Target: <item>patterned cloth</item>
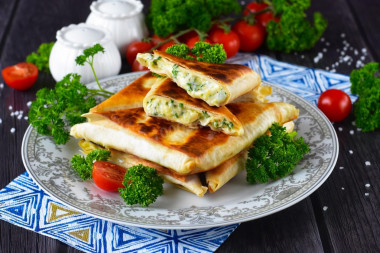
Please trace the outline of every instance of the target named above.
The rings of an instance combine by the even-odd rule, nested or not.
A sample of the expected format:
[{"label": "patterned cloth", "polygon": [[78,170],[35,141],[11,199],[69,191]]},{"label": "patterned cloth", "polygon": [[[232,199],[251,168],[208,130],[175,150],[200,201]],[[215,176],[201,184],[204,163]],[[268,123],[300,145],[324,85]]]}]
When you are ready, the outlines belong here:
[{"label": "patterned cloth", "polygon": [[[85,252],[214,252],[236,228],[239,224],[205,229],[179,230],[163,230],[132,227],[113,223],[78,212],[53,199],[41,190],[25,172],[0,191],[0,218],[11,223],[56,239]],[[324,71],[297,66],[277,61],[265,56],[253,56],[246,54],[239,54],[233,58],[233,62],[246,65],[259,72],[263,80],[277,84],[284,87],[316,104],[319,95],[324,91],[331,88],[341,89],[349,94],[350,83],[348,76]],[[353,101],[357,98],[350,95]]]}]

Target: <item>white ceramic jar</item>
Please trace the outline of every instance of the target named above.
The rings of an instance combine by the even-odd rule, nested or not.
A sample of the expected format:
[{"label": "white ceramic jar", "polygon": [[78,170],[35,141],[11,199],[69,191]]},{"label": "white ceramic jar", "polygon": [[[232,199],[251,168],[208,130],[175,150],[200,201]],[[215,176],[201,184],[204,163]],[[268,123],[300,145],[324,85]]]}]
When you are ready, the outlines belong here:
[{"label": "white ceramic jar", "polygon": [[93,64],[96,74],[99,79],[119,74],[121,67],[121,56],[112,38],[111,34],[103,29],[83,23],[76,25],[71,25],[63,28],[57,32],[56,37],[57,40],[52,49],[49,60],[49,66],[52,76],[56,81],[60,81],[66,75],[70,73],[77,73],[81,75],[81,82],[88,83],[95,80],[93,73],[88,63],[82,66],[76,64],[75,60],[79,55],[83,54],[83,50],[89,48],[98,43],[104,48],[105,52],[103,53],[99,53],[95,55]]},{"label": "white ceramic jar", "polygon": [[136,40],[140,40],[148,36],[148,30],[145,24],[143,12],[142,14],[143,5],[140,1],[132,0],[98,0],[100,1],[95,1],[90,5],[91,12],[85,23],[105,28],[110,31],[117,46],[123,57],[126,50],[127,45]]}]

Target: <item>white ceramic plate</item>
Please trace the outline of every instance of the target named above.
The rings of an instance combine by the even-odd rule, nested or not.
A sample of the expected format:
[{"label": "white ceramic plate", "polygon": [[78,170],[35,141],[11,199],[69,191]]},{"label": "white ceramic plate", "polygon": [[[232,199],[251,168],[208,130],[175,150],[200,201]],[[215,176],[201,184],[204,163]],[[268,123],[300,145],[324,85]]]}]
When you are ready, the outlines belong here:
[{"label": "white ceramic plate", "polygon": [[[118,193],[110,193],[97,188],[93,181],[83,182],[70,166],[70,161],[73,155],[79,152],[79,148],[75,139],[71,138],[66,145],[55,145],[50,137],[39,135],[30,125],[25,134],[22,146],[22,156],[25,167],[30,175],[40,187],[50,195],[70,207],[90,215],[118,223],[135,226],[165,229],[185,229],[202,228],[232,224],[256,219],[282,210],[304,199],[317,189],[328,177],[334,168],[338,155],[338,142],[336,134],[332,126],[325,116],[315,107],[302,98],[280,87],[270,84],[274,87],[271,101],[285,101],[293,104],[300,109],[300,116],[295,122],[297,131],[309,144],[311,151],[295,169],[294,173],[282,179],[270,183],[255,185],[249,185],[245,180],[245,171],[239,175],[213,194],[208,193],[203,197],[199,197],[166,183],[164,187],[164,195],[159,197],[156,202],[145,208],[138,206],[129,206],[124,203]],[[102,87],[115,92],[139,77],[141,72],[122,75],[102,80]]]}]

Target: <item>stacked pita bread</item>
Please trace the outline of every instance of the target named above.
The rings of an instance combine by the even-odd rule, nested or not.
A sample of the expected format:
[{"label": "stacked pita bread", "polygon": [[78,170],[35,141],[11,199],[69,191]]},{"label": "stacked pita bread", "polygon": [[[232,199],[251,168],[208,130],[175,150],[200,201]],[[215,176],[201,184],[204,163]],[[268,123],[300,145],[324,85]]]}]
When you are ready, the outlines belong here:
[{"label": "stacked pita bread", "polygon": [[149,72],[140,77],[110,98],[93,108],[85,115],[87,122],[75,125],[71,130],[71,135],[82,140],[80,145],[85,153],[97,148],[106,148],[112,151],[110,161],[125,167],[141,164],[155,168],[165,180],[202,197],[207,191],[214,192],[243,170],[247,159],[247,150],[258,137],[266,133],[273,123],[286,124],[292,129],[291,121],[298,117],[298,110],[291,104],[279,102],[268,103],[265,97],[271,93],[271,88],[261,85],[260,77],[254,71],[243,65],[225,64],[213,64],[182,59],[156,50],[153,54],[139,54],[137,59],[161,77]]}]

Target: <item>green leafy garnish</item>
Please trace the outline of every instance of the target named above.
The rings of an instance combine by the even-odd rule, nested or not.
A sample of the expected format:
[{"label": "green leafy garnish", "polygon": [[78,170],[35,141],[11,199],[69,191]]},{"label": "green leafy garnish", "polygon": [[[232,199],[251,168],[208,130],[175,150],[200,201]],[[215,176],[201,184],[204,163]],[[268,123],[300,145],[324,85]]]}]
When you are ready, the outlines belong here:
[{"label": "green leafy garnish", "polygon": [[126,188],[119,188],[120,195],[128,205],[140,204],[145,207],[154,202],[157,198],[159,196],[163,194],[163,179],[158,175],[156,170],[153,168],[139,164],[135,166],[130,167],[125,174],[123,184]]},{"label": "green leafy garnish", "polygon": [[241,5],[235,0],[224,0],[220,1],[210,0],[196,0],[192,1],[184,0],[152,0],[147,17],[147,26],[154,31],[154,33],[161,37],[166,37],[169,35],[188,28],[193,28],[206,33],[211,27],[213,19],[225,14],[238,13],[241,11]]},{"label": "green leafy garnish", "polygon": [[354,104],[354,114],[355,118],[356,126],[362,129],[363,132],[368,132],[380,128],[380,70],[379,63],[372,62],[367,64],[362,68],[358,70],[353,70],[350,76],[351,86],[351,92],[359,96],[358,100]]},{"label": "green leafy garnish", "polygon": [[275,15],[281,15],[280,22],[274,22],[273,20],[268,23],[266,28],[267,32],[267,37],[266,42],[269,49],[274,50],[287,52],[296,51],[303,51],[312,48],[322,35],[327,26],[327,22],[319,12],[315,12],[313,17],[314,23],[313,27],[306,18],[305,10],[309,8],[310,4],[310,0],[294,0],[290,1],[286,0],[272,0]]},{"label": "green leafy garnish", "polygon": [[309,152],[309,147],[304,141],[302,137],[295,139],[297,132],[287,133],[284,128],[277,123],[274,123],[269,129],[271,135],[264,135],[255,140],[254,146],[249,149],[248,159],[246,164],[247,176],[247,181],[251,184],[268,182],[269,179],[275,180],[291,173],[296,165],[303,157],[303,156]]},{"label": "green leafy garnish", "polygon": [[78,154],[76,154],[72,157],[71,161],[71,165],[83,180],[87,180],[91,178],[92,178],[92,174],[93,164],[96,161],[107,161],[111,154],[112,153],[108,150],[100,149],[96,149],[92,151],[85,157],[84,157]]},{"label": "green leafy garnish", "polygon": [[[215,44],[211,45],[206,42],[196,42],[193,48],[190,50],[188,46],[184,44],[177,44],[170,47],[166,50],[166,52],[175,56],[186,59],[201,61],[211,63],[224,63],[227,58],[226,52],[221,44]],[[190,53],[196,56],[195,59]]]},{"label": "green leafy garnish", "polygon": [[40,45],[37,51],[38,52],[33,52],[26,57],[26,62],[32,63],[32,64],[36,65],[39,71],[41,71],[45,72],[49,74],[50,73],[49,64],[49,59],[51,51],[55,43],[51,42],[52,43],[44,43]]},{"label": "green leafy garnish", "polygon": [[[95,89],[88,89],[84,84],[80,82],[80,75],[76,74],[67,74],[61,81],[57,82],[54,89],[42,88],[36,94],[36,100],[32,102],[29,114],[29,122],[40,134],[52,136],[56,144],[65,144],[69,138],[69,132],[67,128],[72,125],[84,122],[86,119],[80,115],[88,112],[90,108],[94,107],[96,104],[95,96],[99,96],[108,97],[113,94],[100,88],[99,90]],[[98,47],[93,50],[88,50],[87,57],[81,57],[79,61],[85,63],[89,58],[92,65],[93,61],[93,57]]]}]

